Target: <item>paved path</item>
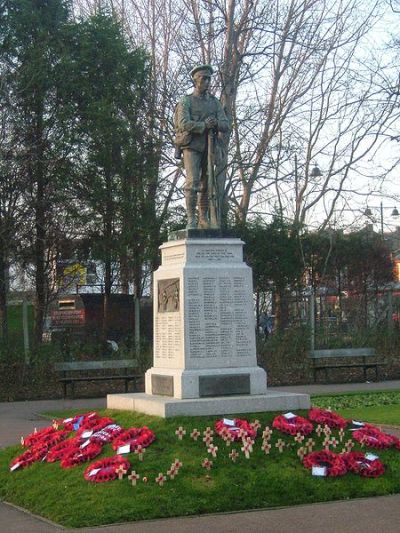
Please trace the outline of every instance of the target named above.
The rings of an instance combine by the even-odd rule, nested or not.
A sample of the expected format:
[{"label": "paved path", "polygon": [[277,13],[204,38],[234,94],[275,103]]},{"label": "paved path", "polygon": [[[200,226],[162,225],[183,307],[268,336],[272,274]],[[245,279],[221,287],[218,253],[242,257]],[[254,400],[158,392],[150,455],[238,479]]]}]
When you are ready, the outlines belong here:
[{"label": "paved path", "polygon": [[[123,533],[127,532],[140,533],[179,533],[202,533],[206,530],[210,533],[226,533],[258,532],[289,533],[301,531],[305,533],[362,533],[375,533],[378,529],[385,533],[398,533],[400,529],[400,495],[301,506],[279,509],[273,509],[149,521],[84,529],[78,530],[87,533]],[[41,418],[40,413],[77,408],[96,409],[105,408],[105,399],[64,400],[0,403],[0,448],[17,443],[21,435],[31,432],[33,427],[39,428],[48,425],[48,420]],[[8,504],[0,502],[0,529],[2,533],[44,533],[62,531],[77,531],[65,529]],[[332,385],[313,385],[290,387],[279,387],[276,389],[294,392],[304,392],[314,394],[366,390],[391,390],[400,389],[400,380],[390,382]]]}]

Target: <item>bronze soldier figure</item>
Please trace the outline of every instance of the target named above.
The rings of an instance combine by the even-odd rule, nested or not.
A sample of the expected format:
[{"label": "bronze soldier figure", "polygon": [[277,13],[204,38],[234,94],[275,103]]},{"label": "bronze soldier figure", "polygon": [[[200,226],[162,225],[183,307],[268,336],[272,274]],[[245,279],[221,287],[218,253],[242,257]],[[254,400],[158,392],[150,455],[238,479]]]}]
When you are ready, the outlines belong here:
[{"label": "bronze soldier figure", "polygon": [[[220,228],[220,206],[222,199],[223,191],[218,191],[218,185],[215,176],[215,142],[218,142],[218,135],[228,131],[229,127],[227,118],[219,100],[208,92],[213,70],[210,65],[198,65],[190,72],[194,85],[193,93],[184,97],[177,105],[174,118],[176,134],[175,142],[178,150],[183,152],[183,161],[186,174],[185,189],[185,198],[188,222],[186,227],[189,229],[198,227],[203,229],[214,228]],[[198,225],[196,225],[196,206],[198,206]]]}]

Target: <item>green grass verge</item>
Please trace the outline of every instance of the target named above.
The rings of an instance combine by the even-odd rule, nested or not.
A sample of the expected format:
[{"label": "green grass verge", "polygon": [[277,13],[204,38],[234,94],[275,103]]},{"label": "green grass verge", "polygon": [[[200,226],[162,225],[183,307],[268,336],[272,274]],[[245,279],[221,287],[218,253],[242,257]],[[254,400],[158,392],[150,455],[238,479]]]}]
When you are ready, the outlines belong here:
[{"label": "green grass verge", "polygon": [[312,396],[312,404],[323,408],[330,408],[341,413],[345,417],[368,421],[372,423],[400,426],[400,391],[389,392],[385,391],[365,394],[348,394],[337,396]]},{"label": "green grass verge", "polygon": [[[273,432],[271,454],[265,455],[261,448],[261,429],[249,460],[241,453],[236,464],[227,456],[232,447],[241,452],[238,444],[228,448],[220,438],[214,439],[219,450],[209,477],[200,464],[208,453],[202,441],[193,441],[188,434],[196,427],[202,432],[208,426],[213,426],[216,417],[162,419],[134,413],[103,411],[125,427],[148,425],[156,434],[157,439],[146,451],[142,464],[133,453],[128,456],[132,466],[140,475],[148,477],[148,483],[140,482],[133,488],[128,479],[101,484],[92,484],[85,481],[82,474],[87,464],[64,471],[58,464],[36,464],[21,471],[9,472],[9,462],[22,451],[20,446],[13,446],[0,452],[0,498],[68,527],[80,527],[146,519],[261,508],[400,493],[400,452],[396,450],[378,452],[386,466],[385,476],[375,479],[365,479],[352,474],[339,478],[315,478],[301,465],[296,453],[297,447],[292,438]],[[176,457],[184,463],[178,476],[160,488],[154,481],[159,472],[165,473]],[[263,427],[272,423],[275,413],[240,415],[250,420],[259,419]],[[281,455],[274,445],[279,437],[292,444]],[[182,442],[177,439],[175,430],[180,424],[188,431]],[[112,446],[106,445],[102,456],[113,455]],[[320,450],[322,439],[313,435]]]}]

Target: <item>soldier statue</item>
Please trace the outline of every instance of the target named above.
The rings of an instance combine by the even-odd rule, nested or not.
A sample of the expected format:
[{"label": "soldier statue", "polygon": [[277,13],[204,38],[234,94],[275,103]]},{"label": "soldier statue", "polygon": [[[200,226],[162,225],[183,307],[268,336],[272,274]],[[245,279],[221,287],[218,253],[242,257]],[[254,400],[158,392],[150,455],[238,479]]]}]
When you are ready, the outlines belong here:
[{"label": "soldier statue", "polygon": [[[218,190],[218,181],[215,174],[216,145],[220,140],[223,133],[228,131],[229,127],[227,118],[219,100],[208,92],[213,70],[210,65],[198,65],[190,72],[194,86],[193,93],[182,98],[176,107],[174,119],[176,136],[175,141],[177,149],[176,157],[180,159],[182,153],[186,176],[185,185],[185,197],[187,216],[187,229],[217,229],[221,228],[221,207],[224,191]],[[198,223],[196,223],[196,205],[198,209]]]}]

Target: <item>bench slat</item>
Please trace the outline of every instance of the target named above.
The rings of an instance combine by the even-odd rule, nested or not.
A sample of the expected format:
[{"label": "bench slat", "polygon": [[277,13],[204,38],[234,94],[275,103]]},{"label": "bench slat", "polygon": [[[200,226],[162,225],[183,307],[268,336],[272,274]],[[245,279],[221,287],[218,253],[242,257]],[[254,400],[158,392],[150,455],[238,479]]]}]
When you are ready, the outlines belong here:
[{"label": "bench slat", "polygon": [[315,359],[322,358],[347,357],[367,357],[376,356],[376,350],[373,348],[356,348],[352,349],[337,349],[315,350],[310,353],[311,358]]},{"label": "bench slat", "polygon": [[131,359],[127,359],[125,360],[111,360],[89,361],[62,362],[55,363],[54,367],[56,371],[67,371],[90,370],[115,369],[128,368],[134,368],[138,366],[138,361]]}]

